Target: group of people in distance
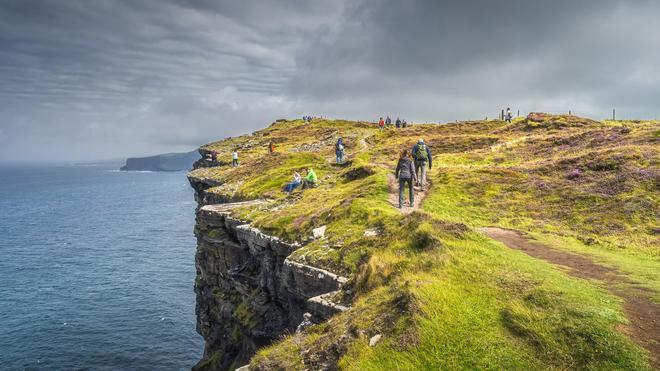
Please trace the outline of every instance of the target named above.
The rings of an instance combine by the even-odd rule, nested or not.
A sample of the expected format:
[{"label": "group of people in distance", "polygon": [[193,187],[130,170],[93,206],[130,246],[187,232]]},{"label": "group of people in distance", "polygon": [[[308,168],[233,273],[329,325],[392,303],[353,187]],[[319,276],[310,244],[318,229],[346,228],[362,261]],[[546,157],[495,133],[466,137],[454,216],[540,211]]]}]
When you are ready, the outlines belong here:
[{"label": "group of people in distance", "polygon": [[301,189],[312,188],[316,186],[318,181],[317,175],[311,167],[305,170],[305,175],[304,179],[297,171],[294,171],[293,180],[285,185],[283,189],[284,192],[289,193],[293,192],[296,188],[301,187]]},{"label": "group of people in distance", "polygon": [[[387,127],[391,127],[392,125],[392,121],[391,119],[388,115],[384,121],[382,117],[380,117],[378,124],[379,128],[382,130],[386,128]],[[398,116],[395,122],[395,127],[398,128],[405,128],[409,125],[408,124],[405,119],[401,120]]]},{"label": "group of people in distance", "polygon": [[305,116],[302,116],[303,121],[307,122],[311,122],[315,117],[316,116],[307,115],[303,115]]},{"label": "group of people in distance", "polygon": [[[432,154],[429,147],[421,137],[416,144],[410,150],[404,149],[401,153],[395,171],[395,176],[399,183],[399,199],[398,208],[404,207],[405,192],[406,186],[408,190],[409,205],[413,208],[415,196],[414,185],[424,191],[426,184],[427,165],[429,170],[432,169]],[[305,174],[304,178],[298,171],[294,171],[292,180],[283,186],[283,192],[290,193],[299,187],[302,189],[311,188],[316,186],[318,182],[318,178],[312,167],[304,169]],[[335,152],[337,165],[344,163],[345,145],[343,138],[339,137],[335,144]],[[231,166],[235,167],[239,166],[238,155],[237,149],[234,149],[231,154],[232,158]],[[218,152],[214,150],[211,153],[211,158],[212,166],[217,166],[218,162],[217,158]],[[275,150],[274,144],[271,140],[268,145],[268,154],[274,154]],[[397,118],[396,123],[396,128],[406,127],[406,122]],[[391,119],[387,117],[388,124],[385,123],[381,117],[379,124],[382,130],[386,125],[391,125]],[[302,119],[311,119],[311,117],[306,116]]]},{"label": "group of people in distance", "polygon": [[399,202],[398,207],[401,208],[404,206],[404,195],[405,187],[408,186],[409,200],[410,207],[414,206],[414,184],[424,191],[426,184],[426,172],[428,163],[428,169],[432,169],[432,155],[430,149],[423,139],[419,139],[418,143],[414,145],[411,151],[406,149],[402,151],[395,172],[395,176],[399,183]]}]

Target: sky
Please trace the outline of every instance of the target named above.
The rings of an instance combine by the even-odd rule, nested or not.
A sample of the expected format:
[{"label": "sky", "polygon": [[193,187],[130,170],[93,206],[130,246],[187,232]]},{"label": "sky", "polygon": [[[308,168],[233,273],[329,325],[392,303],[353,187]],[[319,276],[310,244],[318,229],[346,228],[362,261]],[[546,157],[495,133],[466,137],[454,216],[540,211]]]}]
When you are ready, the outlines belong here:
[{"label": "sky", "polygon": [[257,130],[280,118],[294,118],[309,114],[348,119],[371,120],[387,115],[417,122],[444,122],[495,117],[502,108],[511,107],[513,113],[539,111],[576,114],[599,119],[610,117],[615,107],[619,118],[660,118],[660,33],[657,28],[660,0],[573,0],[535,1],[523,0],[402,0],[255,1],[195,0],[39,0],[0,0],[0,162],[29,161],[86,161],[192,150],[204,143]]}]

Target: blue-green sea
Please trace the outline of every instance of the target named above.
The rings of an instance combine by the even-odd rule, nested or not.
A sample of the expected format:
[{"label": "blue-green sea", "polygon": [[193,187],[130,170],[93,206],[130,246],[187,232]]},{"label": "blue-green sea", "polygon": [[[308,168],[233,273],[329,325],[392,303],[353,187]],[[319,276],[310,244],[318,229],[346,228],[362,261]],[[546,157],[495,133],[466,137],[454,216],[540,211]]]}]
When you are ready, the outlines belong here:
[{"label": "blue-green sea", "polygon": [[204,341],[195,331],[194,261],[195,247],[193,232],[195,202],[184,173],[120,172],[109,166],[0,166],[0,369],[71,370],[166,370],[189,369],[201,356]]}]

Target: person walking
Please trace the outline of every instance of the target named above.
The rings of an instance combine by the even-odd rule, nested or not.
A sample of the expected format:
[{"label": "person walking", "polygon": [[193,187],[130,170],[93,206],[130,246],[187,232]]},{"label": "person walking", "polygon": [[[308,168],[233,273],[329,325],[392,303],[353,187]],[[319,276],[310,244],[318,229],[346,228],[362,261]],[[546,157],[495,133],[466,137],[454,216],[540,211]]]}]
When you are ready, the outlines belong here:
[{"label": "person walking", "polygon": [[211,166],[217,166],[217,158],[218,152],[215,150],[214,149],[211,153]]},{"label": "person walking", "polygon": [[381,116],[378,123],[380,130],[383,130],[385,125],[384,121],[382,117]]},{"label": "person walking", "polygon": [[392,122],[390,117],[388,116],[387,115],[385,122],[385,126],[389,128],[390,127]]},{"label": "person walking", "polygon": [[418,174],[417,179],[417,183],[420,187],[423,192],[426,184],[426,165],[428,161],[429,169],[433,168],[432,167],[432,157],[430,149],[425,143],[423,139],[420,138],[417,144],[413,147],[412,152],[412,157],[414,158],[415,162],[416,173]]},{"label": "person walking", "polygon": [[401,128],[402,121],[401,121],[399,117],[398,116],[395,122],[396,129],[397,128]]},{"label": "person walking", "polygon": [[337,142],[335,147],[337,164],[341,164],[343,161],[345,146],[343,142],[343,139],[340,137]]},{"label": "person walking", "polygon": [[414,207],[414,194],[413,183],[417,177],[413,161],[409,158],[409,154],[408,150],[404,150],[399,159],[395,172],[395,176],[399,183],[399,203],[398,207],[402,209],[404,202],[404,190],[407,183],[409,193],[409,203],[410,207]]},{"label": "person walking", "polygon": [[509,123],[511,123],[512,117],[512,113],[509,107],[507,107],[506,114],[506,121]]},{"label": "person walking", "polygon": [[408,125],[406,120],[404,119],[401,124],[402,126],[402,128],[406,128],[407,126]]},{"label": "person walking", "polygon": [[238,155],[237,149],[232,152],[232,167],[237,167],[239,166]]}]

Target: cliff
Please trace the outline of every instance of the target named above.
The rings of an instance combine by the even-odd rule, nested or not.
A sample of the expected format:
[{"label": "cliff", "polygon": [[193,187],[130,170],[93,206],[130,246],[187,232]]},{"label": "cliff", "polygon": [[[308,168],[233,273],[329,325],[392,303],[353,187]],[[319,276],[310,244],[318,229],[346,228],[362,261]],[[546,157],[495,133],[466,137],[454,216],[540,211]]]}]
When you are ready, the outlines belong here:
[{"label": "cliff", "polygon": [[[594,368],[648,368],[658,358],[653,324],[636,328],[640,318],[652,324],[660,301],[658,216],[658,122],[602,122],[571,116],[534,114],[510,124],[496,120],[427,125],[381,131],[372,123],[317,119],[311,122],[281,120],[253,134],[204,145],[199,151],[203,157],[188,175],[199,205],[196,218],[197,251],[196,256],[197,329],[206,341],[204,356],[195,369],[222,370],[248,365],[249,370],[291,369]],[[400,149],[411,147],[421,136],[433,152],[433,168],[429,170],[430,190],[417,192],[422,201],[418,209],[396,208],[396,187],[391,177]],[[296,172],[312,167],[321,181],[316,188],[284,194],[280,188]],[[241,165],[234,168],[223,162],[214,166],[204,158],[213,150],[225,159],[237,148]],[[341,136],[345,142],[347,158],[344,164],[334,164],[334,142]],[[277,151],[268,153],[271,142]]]},{"label": "cliff", "polygon": [[197,150],[185,153],[169,153],[146,157],[132,158],[127,158],[125,165],[119,169],[123,171],[175,171],[190,170],[193,166],[194,163],[200,159],[200,154]]},{"label": "cliff", "polygon": [[198,212],[195,232],[198,238],[196,265],[198,272],[195,288],[197,295],[196,313],[198,317],[197,328],[206,340],[205,357],[208,361],[200,364],[198,368],[203,369],[210,363],[215,368],[225,369],[248,362],[251,356],[260,348],[269,344],[284,334],[293,332],[303,319],[303,313],[310,311],[318,322],[346,307],[330,303],[319,305],[317,296],[337,291],[347,280],[330,272],[286,259],[301,245],[289,243],[263,233],[245,222],[231,217],[229,209],[246,204],[202,206]]}]

